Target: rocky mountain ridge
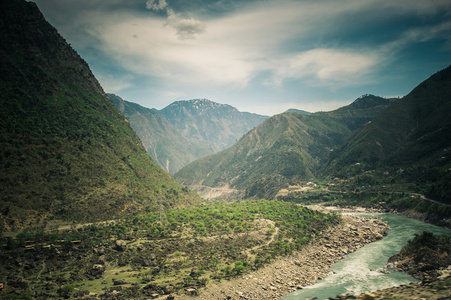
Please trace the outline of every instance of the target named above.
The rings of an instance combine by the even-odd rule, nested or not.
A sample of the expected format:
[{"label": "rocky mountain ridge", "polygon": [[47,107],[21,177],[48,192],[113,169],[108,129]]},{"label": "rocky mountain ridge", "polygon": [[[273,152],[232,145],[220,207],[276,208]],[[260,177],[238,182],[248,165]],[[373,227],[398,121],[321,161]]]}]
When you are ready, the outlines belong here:
[{"label": "rocky mountain ridge", "polygon": [[173,174],[186,165],[194,160],[207,155],[213,153],[214,146],[211,142],[188,137],[182,134],[165,119],[158,114],[156,110],[143,107],[137,104],[124,100],[118,96],[109,93],[108,95],[118,109],[130,122],[130,124],[140,138],[148,154],[166,171]]},{"label": "rocky mountain ridge", "polygon": [[195,99],[186,101],[177,101],[160,110],[156,111],[176,128],[187,137],[194,138],[200,140],[209,141],[213,143],[215,152],[228,148],[246,133],[263,122],[268,117],[261,115],[238,111],[235,107],[229,105],[217,103],[206,99]]}]

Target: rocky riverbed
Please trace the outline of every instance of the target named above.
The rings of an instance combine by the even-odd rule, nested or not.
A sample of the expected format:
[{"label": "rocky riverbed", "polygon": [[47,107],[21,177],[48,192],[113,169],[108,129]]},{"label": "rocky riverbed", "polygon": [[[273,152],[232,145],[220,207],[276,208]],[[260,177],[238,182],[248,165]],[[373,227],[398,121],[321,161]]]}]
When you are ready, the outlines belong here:
[{"label": "rocky riverbed", "polygon": [[[211,283],[204,289],[189,292],[197,295],[196,299],[203,299],[207,300],[216,299],[278,299],[285,295],[303,287],[314,283],[319,279],[326,277],[330,271],[331,265],[341,260],[348,254],[368,243],[381,239],[387,232],[389,226],[377,219],[361,218],[350,216],[343,216],[343,222],[338,225],[323,232],[301,251],[277,261],[259,270],[231,280],[224,280],[218,283]],[[174,299],[194,299],[189,295],[177,295]]]}]

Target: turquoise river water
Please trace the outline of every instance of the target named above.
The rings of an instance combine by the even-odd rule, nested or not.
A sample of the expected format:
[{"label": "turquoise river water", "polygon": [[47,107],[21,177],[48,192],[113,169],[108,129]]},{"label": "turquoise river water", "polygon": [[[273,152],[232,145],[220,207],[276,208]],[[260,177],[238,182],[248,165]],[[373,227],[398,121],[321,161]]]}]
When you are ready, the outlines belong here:
[{"label": "turquoise river water", "polygon": [[385,274],[377,270],[384,268],[389,258],[400,251],[402,247],[406,245],[408,241],[414,238],[414,234],[429,231],[435,234],[440,234],[451,235],[451,230],[443,228],[405,217],[401,215],[389,214],[367,214],[363,216],[372,216],[381,218],[381,220],[387,222],[391,228],[387,236],[380,240],[366,245],[348,256],[340,262],[333,265],[331,274],[324,279],[320,280],[315,284],[304,288],[282,298],[284,300],[302,300],[315,297],[320,299],[324,299],[345,293],[359,294],[368,291],[373,291],[403,284],[408,284],[417,280],[404,272],[396,272],[391,270],[391,274]]}]

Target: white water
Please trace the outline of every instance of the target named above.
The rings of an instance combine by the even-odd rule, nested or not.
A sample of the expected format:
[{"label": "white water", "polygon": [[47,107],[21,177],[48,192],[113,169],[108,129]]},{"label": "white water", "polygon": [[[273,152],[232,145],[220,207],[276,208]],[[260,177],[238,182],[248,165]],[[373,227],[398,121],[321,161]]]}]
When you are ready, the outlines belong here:
[{"label": "white water", "polygon": [[315,297],[320,299],[324,299],[345,293],[359,294],[368,291],[373,291],[403,284],[408,284],[417,280],[410,275],[400,272],[391,271],[389,275],[376,270],[384,268],[389,258],[400,251],[402,247],[406,245],[408,241],[414,238],[414,234],[428,231],[438,234],[442,234],[451,235],[451,230],[428,224],[399,215],[389,214],[373,214],[364,216],[378,216],[392,228],[383,239],[365,246],[361,248],[349,255],[342,261],[333,265],[332,270],[334,273],[312,285],[288,295],[281,299],[286,300],[302,300]]}]

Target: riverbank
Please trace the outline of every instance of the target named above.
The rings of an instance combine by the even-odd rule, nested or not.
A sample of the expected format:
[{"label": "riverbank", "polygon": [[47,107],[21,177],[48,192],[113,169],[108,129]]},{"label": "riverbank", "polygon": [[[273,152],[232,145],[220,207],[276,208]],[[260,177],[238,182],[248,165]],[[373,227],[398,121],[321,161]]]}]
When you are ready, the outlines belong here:
[{"label": "riverbank", "polygon": [[[331,265],[341,260],[348,254],[353,252],[368,243],[381,239],[387,232],[389,226],[377,219],[361,218],[344,215],[343,220],[340,224],[323,232],[301,251],[297,252],[291,256],[280,259],[258,270],[237,278],[209,284],[206,288],[196,291],[198,300],[223,299],[278,299],[285,295],[303,287],[314,283],[318,280],[327,276],[330,271]],[[178,295],[175,299],[194,299],[190,295]]]},{"label": "riverbank", "polygon": [[[359,295],[352,295],[348,294],[338,295],[333,298],[328,298],[331,300],[348,300],[348,299],[365,300],[401,299],[438,300],[451,299],[451,265],[448,268],[439,270],[437,272],[439,277],[432,279],[427,278],[420,282],[417,282],[406,285],[402,285],[385,289],[372,292],[366,292]],[[318,298],[313,298],[310,300],[315,300]]]}]

